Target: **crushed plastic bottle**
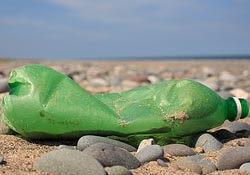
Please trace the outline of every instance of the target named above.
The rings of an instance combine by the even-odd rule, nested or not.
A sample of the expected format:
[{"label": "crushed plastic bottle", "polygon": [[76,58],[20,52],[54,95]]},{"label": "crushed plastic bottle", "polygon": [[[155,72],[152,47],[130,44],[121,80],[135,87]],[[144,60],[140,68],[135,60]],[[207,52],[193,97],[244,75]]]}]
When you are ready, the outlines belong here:
[{"label": "crushed plastic bottle", "polygon": [[87,134],[106,136],[117,139],[136,145],[142,140],[148,138],[152,138],[159,144],[164,144],[174,142],[187,143],[192,135],[204,131],[222,124],[226,119],[233,121],[248,116],[249,108],[247,100],[230,97],[225,101],[213,91],[207,87],[197,82],[190,80],[172,80],[166,81],[152,85],[141,87],[119,93],[91,94],[81,87],[68,77],[50,68],[40,65],[28,65],[12,71],[9,79],[10,93],[2,99],[3,120],[9,127],[26,138],[77,138]]}]

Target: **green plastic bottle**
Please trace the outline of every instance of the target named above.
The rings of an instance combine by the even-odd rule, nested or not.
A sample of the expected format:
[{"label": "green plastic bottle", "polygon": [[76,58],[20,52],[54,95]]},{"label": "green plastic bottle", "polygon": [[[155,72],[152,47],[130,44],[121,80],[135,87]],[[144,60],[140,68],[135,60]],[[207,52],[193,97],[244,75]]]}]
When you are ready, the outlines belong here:
[{"label": "green plastic bottle", "polygon": [[119,93],[91,94],[81,87],[68,77],[50,68],[40,65],[28,65],[12,71],[9,80],[10,91],[9,95],[5,96],[2,101],[3,119],[6,124],[12,129],[23,136],[29,138],[77,138],[87,134],[106,136],[117,139],[136,145],[143,139],[148,138],[154,138],[157,143],[162,144],[177,142],[188,142],[191,136],[195,134],[220,125],[227,119],[233,121],[248,116],[249,108],[247,100],[230,97],[225,101],[213,91],[207,87],[197,82],[190,80],[171,80],[148,86],[141,87]]}]

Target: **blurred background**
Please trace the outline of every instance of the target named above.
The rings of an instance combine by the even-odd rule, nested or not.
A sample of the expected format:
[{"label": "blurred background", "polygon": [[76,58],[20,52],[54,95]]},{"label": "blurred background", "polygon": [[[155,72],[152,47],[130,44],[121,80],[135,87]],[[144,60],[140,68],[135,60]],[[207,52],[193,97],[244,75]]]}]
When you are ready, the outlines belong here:
[{"label": "blurred background", "polygon": [[96,0],[28,0],[24,1],[16,0],[0,1],[0,93],[8,91],[7,81],[10,71],[16,67],[31,63],[45,64],[69,76],[83,87],[92,92],[116,92],[171,79],[193,79],[203,83],[225,96],[232,95],[239,95],[245,98],[249,98],[250,86],[250,21],[250,1],[244,0],[199,1],[195,0],[184,1],[166,0],[131,0],[127,1],[115,0],[106,1]]},{"label": "blurred background", "polygon": [[[11,71],[20,66],[28,64],[41,64],[49,66],[68,76],[81,86],[91,93],[99,93],[118,92],[173,79],[190,79],[198,81],[211,88],[224,98],[234,96],[250,100],[250,0],[126,0],[0,0],[0,104],[3,96],[9,93],[8,78]],[[0,173],[7,174],[40,174],[33,169],[33,162],[43,153],[56,148],[49,142],[50,147],[25,141],[11,135],[1,135],[8,132],[9,128],[2,122],[0,116],[0,163],[8,163],[0,166]],[[231,140],[223,145],[223,152],[227,147],[250,146],[249,136],[250,130],[250,117],[237,122],[229,123],[217,133],[217,138]],[[202,171],[216,171],[215,163],[221,152],[205,153],[203,158],[203,148],[193,149],[183,147],[174,146],[174,152],[181,150],[181,155],[194,150],[202,160],[212,160],[206,165],[202,165]],[[178,174],[176,169],[171,170],[165,162],[167,170],[155,164],[150,164],[136,170],[134,174]],[[244,147],[243,153],[239,151],[234,152],[227,158],[220,158],[225,160],[225,167],[229,161],[233,167],[237,163],[234,168],[248,160],[243,155],[249,155]],[[222,144],[213,137],[209,135],[207,145],[213,149],[221,148]],[[235,169],[231,171],[221,171],[217,174],[241,174],[245,173]],[[189,162],[187,166],[201,170],[200,166]],[[178,160],[176,156],[167,155],[167,162],[171,156],[171,162]],[[184,169],[181,174],[189,173]],[[67,156],[63,160],[68,161]]]}]

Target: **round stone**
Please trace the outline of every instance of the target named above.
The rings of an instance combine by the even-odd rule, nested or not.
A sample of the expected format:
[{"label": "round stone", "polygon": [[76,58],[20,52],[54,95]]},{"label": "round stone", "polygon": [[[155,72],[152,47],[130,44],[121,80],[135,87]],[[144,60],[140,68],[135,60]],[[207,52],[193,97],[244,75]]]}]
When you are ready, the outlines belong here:
[{"label": "round stone", "polygon": [[9,91],[8,80],[7,78],[3,79],[0,79],[0,93],[6,92]]},{"label": "round stone", "polygon": [[150,138],[151,139],[145,139],[141,141],[138,147],[137,152],[138,152],[145,147],[151,145],[153,145],[154,139]]},{"label": "round stone", "polygon": [[195,155],[195,152],[189,147],[183,144],[168,144],[170,145],[166,145],[162,147],[164,151],[164,154],[169,154],[173,156],[188,156]]},{"label": "round stone", "polygon": [[238,121],[233,121],[235,122],[228,122],[226,126],[230,132],[235,133],[241,131],[250,131],[250,125],[246,123]]},{"label": "round stone", "polygon": [[176,163],[178,167],[183,169],[184,168],[188,169],[195,173],[201,174],[202,173],[202,169],[199,164],[194,161],[186,159],[182,160],[180,160],[176,162]]},{"label": "round stone", "polygon": [[245,163],[241,165],[239,169],[245,171],[250,171],[250,163]]},{"label": "round stone", "polygon": [[219,155],[217,164],[217,168],[220,170],[232,169],[236,169],[238,168],[244,163],[250,162],[250,147],[236,147],[234,148],[230,148],[224,151]]},{"label": "round stone", "polygon": [[82,175],[80,174],[89,175],[104,175],[106,174],[103,167],[102,166],[97,160],[90,156],[82,152],[75,150],[65,149],[61,149],[59,150],[55,150],[47,153],[40,157],[34,164],[34,169],[45,172],[63,175]]},{"label": "round stone", "polygon": [[209,160],[204,159],[205,157],[201,155],[196,155],[192,156],[188,156],[186,159],[193,161],[199,164],[202,169],[202,174],[208,174],[217,170],[217,167]]},{"label": "round stone", "polygon": [[111,167],[106,167],[105,169],[108,175],[132,175],[132,173],[126,168],[122,166],[115,166]]},{"label": "round stone", "polygon": [[[3,122],[1,114],[1,110],[0,112],[0,134],[14,134],[14,131],[13,131]],[[1,103],[1,98],[0,101]]]},{"label": "round stone", "polygon": [[244,145],[246,147],[250,147],[250,139],[247,139]]},{"label": "round stone", "polygon": [[109,144],[103,143],[96,143],[86,148],[83,152],[91,156],[92,156],[100,162],[103,166],[108,167],[118,165],[123,166],[127,168],[132,169],[136,168],[140,166],[140,163],[138,159],[134,157],[131,153],[126,150],[119,147],[114,146]]},{"label": "round stone", "polygon": [[76,148],[76,146],[66,145],[60,145],[59,144],[58,149],[68,149],[75,150]]},{"label": "round stone", "polygon": [[202,147],[205,153],[206,152],[211,152],[216,151],[222,148],[223,146],[223,144],[216,139],[216,138],[209,134],[205,133],[206,134],[202,134],[198,139],[196,143],[195,147]]},{"label": "round stone", "polygon": [[132,146],[122,142],[105,137],[89,135],[87,135],[82,137],[78,140],[77,147],[77,149],[81,151],[93,144],[98,143],[104,143],[108,144],[125,149],[129,151],[130,152],[135,152],[136,150],[137,149]]},{"label": "round stone", "polygon": [[0,155],[0,164],[4,164],[4,157]]},{"label": "round stone", "polygon": [[161,159],[157,159],[157,161],[158,165],[164,167],[168,167],[168,164],[164,161]]},{"label": "round stone", "polygon": [[161,146],[157,145],[150,145],[148,146],[147,146],[142,149],[137,153],[136,153],[135,157],[142,163],[143,163],[147,162],[152,161],[163,158],[164,154],[164,152]]}]

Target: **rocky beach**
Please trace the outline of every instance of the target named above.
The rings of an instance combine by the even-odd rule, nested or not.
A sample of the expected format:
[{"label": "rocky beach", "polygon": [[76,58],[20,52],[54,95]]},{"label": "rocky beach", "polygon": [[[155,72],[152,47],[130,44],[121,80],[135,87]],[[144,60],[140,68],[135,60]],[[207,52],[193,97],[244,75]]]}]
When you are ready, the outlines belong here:
[{"label": "rocky beach", "polygon": [[[226,121],[223,125],[201,133],[192,146],[181,144],[158,145],[151,139],[145,140],[136,148],[121,142],[103,137],[91,136],[84,136],[77,140],[27,140],[10,130],[4,123],[0,122],[0,174],[73,174],[90,174],[127,175],[131,174],[138,175],[196,174],[250,174],[250,119],[247,118],[232,122]],[[188,79],[195,80],[207,86],[218,93],[223,98],[227,98],[233,96],[246,99],[250,102],[250,60],[239,59],[219,60],[169,60],[165,61],[161,60],[155,61],[49,61],[25,60],[21,61],[13,60],[0,60],[0,102],[2,97],[8,93],[8,77],[11,71],[16,68],[28,64],[43,64],[67,75],[82,87],[92,93],[119,92],[142,86],[153,84],[166,80],[179,79]]]}]

